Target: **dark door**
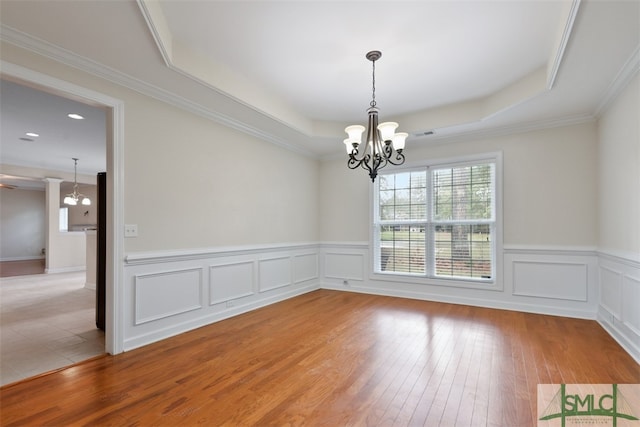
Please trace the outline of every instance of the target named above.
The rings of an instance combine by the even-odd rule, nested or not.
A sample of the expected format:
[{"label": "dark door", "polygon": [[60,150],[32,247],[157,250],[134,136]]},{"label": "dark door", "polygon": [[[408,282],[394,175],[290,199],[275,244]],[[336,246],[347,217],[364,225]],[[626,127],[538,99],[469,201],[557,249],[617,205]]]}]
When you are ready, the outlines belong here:
[{"label": "dark door", "polygon": [[106,200],[106,172],[101,172],[97,174],[97,246],[96,255],[97,253],[96,271],[96,327],[105,331],[106,294],[106,250],[107,243],[106,239],[107,233],[107,220],[106,215],[107,211]]}]

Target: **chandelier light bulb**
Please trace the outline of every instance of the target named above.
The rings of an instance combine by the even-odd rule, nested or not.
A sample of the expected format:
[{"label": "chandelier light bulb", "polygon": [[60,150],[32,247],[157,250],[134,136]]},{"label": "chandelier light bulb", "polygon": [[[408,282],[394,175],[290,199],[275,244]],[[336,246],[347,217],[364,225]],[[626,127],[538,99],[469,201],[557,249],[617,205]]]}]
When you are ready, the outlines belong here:
[{"label": "chandelier light bulb", "polygon": [[348,138],[346,139],[344,139],[343,143],[344,142],[347,154],[351,154],[351,153],[353,150],[354,149],[352,140]]},{"label": "chandelier light bulb", "polygon": [[365,130],[365,127],[360,125],[352,125],[345,128],[345,132],[349,135],[349,140],[356,143],[356,144],[360,144],[361,143],[362,135]]},{"label": "chandelier light bulb", "polygon": [[378,127],[377,127],[380,132],[380,136],[383,142],[384,141],[391,141],[393,138],[395,133],[395,129],[398,127],[398,123],[392,122],[386,122],[378,125]]},{"label": "chandelier light bulb", "polygon": [[393,147],[396,151],[400,152],[404,149],[405,145],[406,138],[409,137],[407,133],[402,132],[394,135],[392,139],[392,143]]}]

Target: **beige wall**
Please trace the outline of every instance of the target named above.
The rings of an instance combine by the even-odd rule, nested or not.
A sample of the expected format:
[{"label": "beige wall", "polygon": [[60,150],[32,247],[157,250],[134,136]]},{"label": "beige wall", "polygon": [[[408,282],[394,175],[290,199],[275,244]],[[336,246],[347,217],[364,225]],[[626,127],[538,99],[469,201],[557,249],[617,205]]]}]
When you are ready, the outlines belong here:
[{"label": "beige wall", "polygon": [[[503,151],[503,196],[504,244],[533,246],[596,247],[596,135],[594,123],[468,141],[430,144],[426,140],[407,143],[406,154],[410,162],[415,163],[421,160],[445,158],[497,151]],[[369,212],[370,182],[364,170],[347,170],[345,158],[324,161],[321,166],[321,218],[320,229],[321,239],[325,241],[367,241],[369,237]]]},{"label": "beige wall", "polygon": [[129,97],[126,105],[125,176],[125,222],[138,224],[139,238],[126,240],[127,251],[146,251],[156,249],[191,248],[235,245],[317,241],[318,201],[317,196],[318,162],[165,104],[141,96]]},{"label": "beige wall", "polygon": [[124,101],[124,223],[137,224],[139,237],[125,239],[125,252],[148,251],[255,244],[318,241],[318,161],[288,151],[161,102],[131,90],[3,42],[1,59]]},{"label": "beige wall", "polygon": [[45,247],[45,192],[36,190],[6,189],[2,188],[0,192],[0,260],[14,260],[36,258],[42,257],[42,251]]},{"label": "beige wall", "polygon": [[634,259],[640,259],[640,78],[638,74],[604,113],[598,123],[598,191],[599,195],[598,206],[598,245],[601,250],[614,252],[624,256],[631,253]]}]

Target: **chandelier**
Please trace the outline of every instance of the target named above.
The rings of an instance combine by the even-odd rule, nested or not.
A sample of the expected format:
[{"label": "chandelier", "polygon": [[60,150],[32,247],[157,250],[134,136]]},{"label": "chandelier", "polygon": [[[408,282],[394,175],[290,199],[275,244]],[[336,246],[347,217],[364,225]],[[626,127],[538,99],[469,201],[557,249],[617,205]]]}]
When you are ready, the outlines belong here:
[{"label": "chandelier", "polygon": [[91,205],[91,201],[89,198],[78,192],[77,173],[77,164],[78,158],[72,158],[74,161],[74,183],[73,192],[65,196],[63,203],[69,205],[73,206],[77,205],[80,198],[82,198],[81,205]]},{"label": "chandelier", "polygon": [[372,98],[368,111],[368,126],[365,144],[362,144],[362,137],[365,127],[360,125],[353,125],[344,129],[348,136],[344,141],[348,157],[348,168],[353,169],[361,167],[367,170],[373,183],[379,171],[388,164],[397,165],[403,164],[405,160],[403,151],[408,133],[394,133],[399,123],[391,122],[378,123],[378,110],[375,98],[375,63],[382,55],[380,51],[371,51],[366,54],[366,58],[372,62]]}]

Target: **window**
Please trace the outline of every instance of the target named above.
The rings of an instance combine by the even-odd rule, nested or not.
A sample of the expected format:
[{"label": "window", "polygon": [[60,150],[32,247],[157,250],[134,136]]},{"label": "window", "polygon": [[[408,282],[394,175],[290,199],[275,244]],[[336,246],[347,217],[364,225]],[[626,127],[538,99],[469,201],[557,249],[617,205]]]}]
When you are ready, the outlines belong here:
[{"label": "window", "polygon": [[68,230],[68,207],[61,207],[59,210],[59,231],[63,232],[67,232]]},{"label": "window", "polygon": [[449,163],[394,173],[380,174],[374,189],[374,229],[373,236],[375,252],[374,269],[376,273],[482,281],[492,281],[495,275],[496,209],[495,159],[471,162]]}]

